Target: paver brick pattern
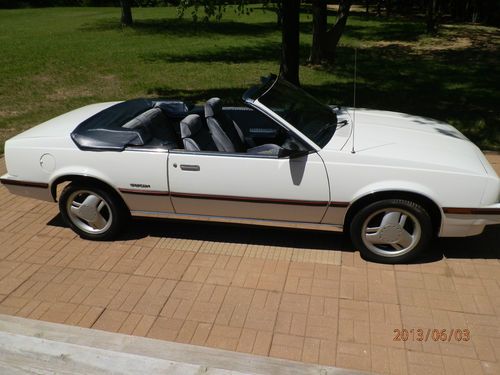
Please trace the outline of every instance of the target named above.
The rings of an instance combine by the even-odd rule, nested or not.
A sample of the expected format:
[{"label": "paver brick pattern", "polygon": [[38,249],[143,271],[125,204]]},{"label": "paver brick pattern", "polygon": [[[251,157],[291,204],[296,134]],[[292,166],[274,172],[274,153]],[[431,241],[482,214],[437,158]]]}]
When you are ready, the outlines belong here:
[{"label": "paver brick pattern", "polygon": [[[166,340],[387,374],[500,374],[500,232],[498,227],[489,229],[477,238],[437,240],[432,253],[418,263],[405,265],[383,265],[365,262],[350,246],[350,242],[340,234],[173,221],[135,220],[127,232],[115,242],[93,242],[82,240],[60,222],[56,205],[13,196],[0,186],[0,313]],[[470,341],[394,341],[394,329],[469,329],[471,337]],[[500,156],[492,155],[490,159],[498,171],[500,167]],[[5,170],[2,158],[0,172]]]}]

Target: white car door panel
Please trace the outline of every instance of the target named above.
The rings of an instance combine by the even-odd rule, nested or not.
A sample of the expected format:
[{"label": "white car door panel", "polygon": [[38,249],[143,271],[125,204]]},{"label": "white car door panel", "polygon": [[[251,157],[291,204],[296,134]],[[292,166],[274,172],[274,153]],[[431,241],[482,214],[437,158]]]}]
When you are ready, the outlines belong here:
[{"label": "white car door panel", "polygon": [[[93,157],[88,159],[87,164],[87,174],[99,178],[104,181],[113,181],[129,209],[135,214],[142,212],[174,212],[168,190],[166,165],[168,152],[160,152],[132,151],[126,150],[119,154],[111,152],[94,153]],[[96,175],[89,169],[102,171],[103,176]]]},{"label": "white car door panel", "polygon": [[291,221],[316,223],[321,221],[329,202],[329,186],[325,167],[320,157],[315,153],[295,159],[262,157],[219,153],[191,153],[174,151],[169,154],[168,167],[169,187],[175,212],[181,214],[208,215],[212,216]]}]

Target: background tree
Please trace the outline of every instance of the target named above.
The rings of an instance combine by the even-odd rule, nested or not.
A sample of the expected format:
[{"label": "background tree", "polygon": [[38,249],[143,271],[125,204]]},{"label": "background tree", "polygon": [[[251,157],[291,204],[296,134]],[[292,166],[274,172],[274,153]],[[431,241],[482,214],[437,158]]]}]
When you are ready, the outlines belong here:
[{"label": "background tree", "polygon": [[[483,23],[495,26],[500,26],[500,0],[436,0],[439,10],[438,14],[453,22],[466,22]],[[276,12],[278,25],[280,25],[282,4],[287,2],[287,0],[213,0],[125,0],[132,6],[147,6],[180,5],[184,9],[190,6],[197,8],[204,8],[208,13],[212,12],[216,16],[223,14],[216,9],[221,9],[228,5],[236,4],[239,9],[242,4],[256,4],[260,3],[266,5],[273,4]],[[367,11],[372,10],[380,16],[384,13],[397,14],[408,16],[419,16],[427,13],[428,5],[434,0],[359,0],[357,4],[364,4]],[[122,5],[122,0],[0,0],[0,8],[50,7],[55,6],[115,6]],[[314,3],[316,0],[308,0],[303,3]],[[333,1],[327,0],[328,3],[339,3]],[[427,17],[423,18],[427,21]]]},{"label": "background tree", "polygon": [[184,16],[186,9],[192,7],[191,15],[194,21],[199,20],[199,12],[201,9],[204,15],[202,20],[207,21],[213,18],[219,21],[221,20],[222,16],[227,9],[227,5],[234,5],[238,14],[248,13],[251,11],[247,6],[249,0],[179,0],[177,8],[180,17]]},{"label": "background tree", "polygon": [[276,17],[277,26],[280,27],[282,26],[282,8],[283,0],[275,0],[276,12]]},{"label": "background tree", "polygon": [[278,27],[282,27],[282,11],[283,1],[285,0],[262,0],[262,4],[265,8],[274,10],[276,14],[276,23]]},{"label": "background tree", "polygon": [[124,26],[131,26],[133,23],[132,13],[131,8],[131,4],[130,0],[120,0],[121,10],[121,24]]},{"label": "background tree", "polygon": [[346,25],[352,3],[352,0],[340,0],[337,19],[333,26],[329,31],[327,22],[328,8],[328,0],[312,0],[313,28],[313,37],[311,51],[308,61],[312,64],[320,64],[326,60],[334,63],[337,47]]},{"label": "background tree", "polygon": [[439,5],[439,4],[438,0],[427,0],[426,19],[426,25],[427,33],[432,34],[436,34],[438,29]]},{"label": "background tree", "polygon": [[282,4],[282,13],[283,17],[282,22],[282,41],[280,75],[282,77],[294,84],[299,85],[299,73],[300,51],[300,0],[285,0]]},{"label": "background tree", "polygon": [[327,0],[312,0],[311,2],[313,19],[313,36],[311,50],[310,55],[308,61],[312,64],[321,64],[326,57],[326,44],[327,22],[327,16],[328,12],[327,5]]},{"label": "background tree", "polygon": [[[279,0],[274,2],[278,5],[277,15],[280,15],[279,6],[281,6],[282,32],[281,64],[280,65],[280,76],[295,84],[299,85],[300,40],[299,42],[300,28],[300,0]],[[198,12],[201,8],[205,15],[204,19],[207,20],[214,16],[219,21],[229,3],[235,4],[239,13],[247,13],[247,0],[236,0],[232,2],[221,0],[181,0],[178,7],[180,16],[183,15],[188,7],[192,7],[192,16],[194,20],[198,20]],[[265,5],[270,1],[264,1]]]},{"label": "background tree", "polygon": [[335,59],[337,46],[344,31],[350,11],[350,8],[352,4],[352,0],[340,0],[339,5],[337,19],[333,27],[327,32],[326,39],[326,53],[329,60],[333,62]]}]

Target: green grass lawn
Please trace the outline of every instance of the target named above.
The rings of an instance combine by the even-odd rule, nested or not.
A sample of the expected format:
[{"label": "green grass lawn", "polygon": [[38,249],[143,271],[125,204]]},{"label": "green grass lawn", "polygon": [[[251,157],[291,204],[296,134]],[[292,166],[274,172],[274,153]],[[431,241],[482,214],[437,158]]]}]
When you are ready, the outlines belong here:
[{"label": "green grass lawn", "polygon": [[[177,20],[175,8],[134,8],[136,26],[122,30],[118,21],[120,12],[119,8],[47,8],[42,9],[0,10],[0,154],[5,139],[23,130],[64,112],[93,102],[128,99],[141,96],[179,98],[197,102],[219,95],[229,103],[238,103],[245,88],[258,82],[260,76],[279,71],[280,31],[275,27],[275,13],[258,8],[249,16],[238,16],[230,9],[220,23],[193,24],[190,19]],[[452,123],[484,149],[500,149],[500,66],[500,29],[469,25],[445,26],[437,38],[425,37],[423,23],[353,14],[341,43],[336,65],[331,67],[310,67],[305,64],[311,40],[311,15],[302,14],[302,53],[301,82],[306,89],[325,102],[344,105],[352,105],[353,46],[358,46],[358,103],[360,107],[393,110],[432,117]]]}]

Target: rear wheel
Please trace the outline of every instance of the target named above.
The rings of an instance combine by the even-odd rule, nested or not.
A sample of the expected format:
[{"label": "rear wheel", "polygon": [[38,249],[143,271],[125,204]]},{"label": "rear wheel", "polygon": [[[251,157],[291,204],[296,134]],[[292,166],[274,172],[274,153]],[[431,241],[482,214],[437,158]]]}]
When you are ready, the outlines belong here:
[{"label": "rear wheel", "polygon": [[431,218],[426,210],[420,205],[412,201],[396,199],[387,199],[370,204],[356,213],[351,223],[350,232],[352,240],[365,259],[386,263],[396,263],[407,262],[417,257],[428,247],[433,235]]},{"label": "rear wheel", "polygon": [[72,183],[65,188],[62,193],[59,200],[59,208],[62,216],[66,223],[78,234],[83,238],[93,240],[109,240],[114,238],[123,226],[128,216],[128,213],[119,200],[113,194],[102,188],[94,186],[88,186]]}]

